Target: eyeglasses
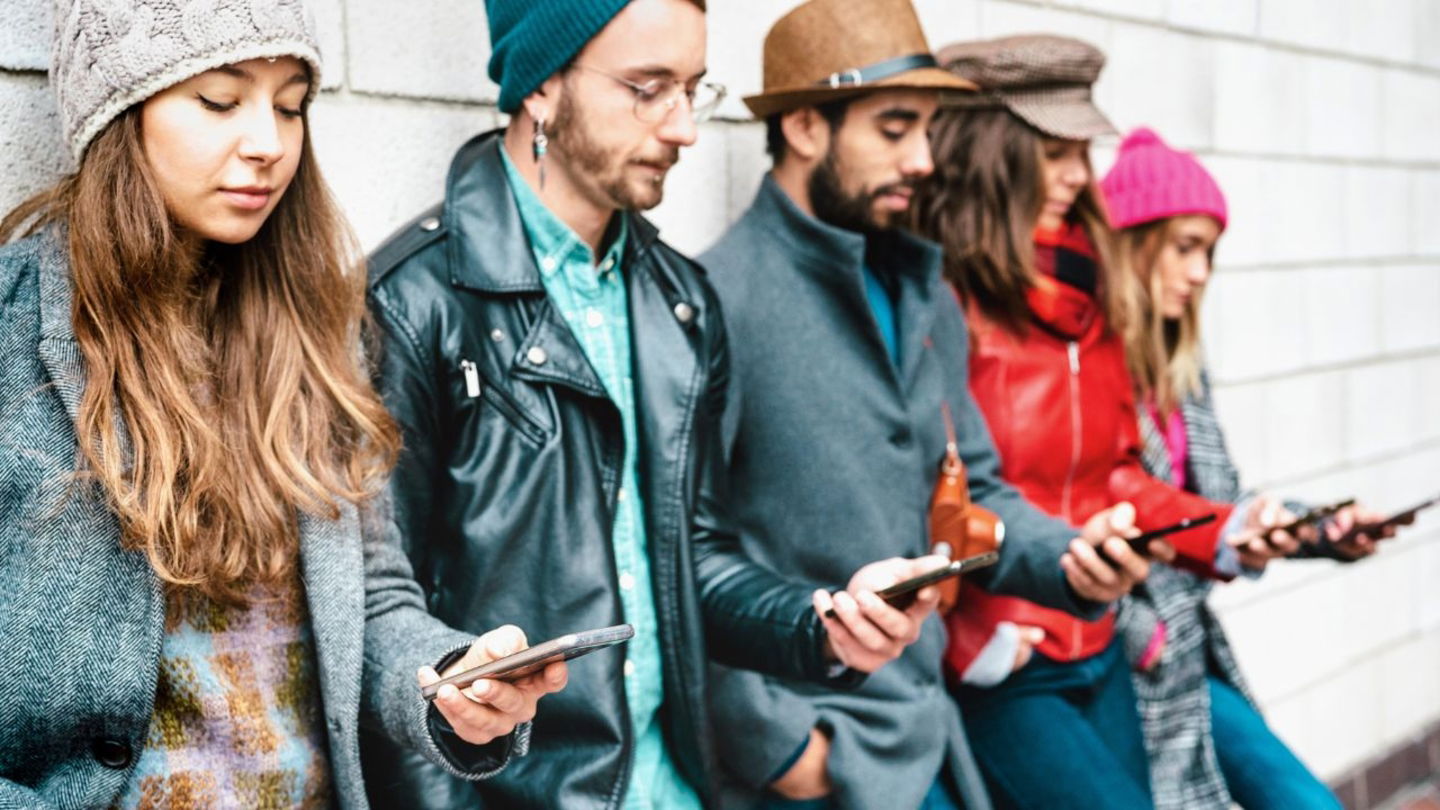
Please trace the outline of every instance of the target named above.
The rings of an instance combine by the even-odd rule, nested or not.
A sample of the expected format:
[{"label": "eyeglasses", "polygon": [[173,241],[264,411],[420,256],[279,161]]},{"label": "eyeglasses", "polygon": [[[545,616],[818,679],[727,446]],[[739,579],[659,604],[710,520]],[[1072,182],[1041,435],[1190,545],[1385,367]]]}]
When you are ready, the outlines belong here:
[{"label": "eyeglasses", "polygon": [[685,98],[697,124],[711,118],[728,92],[723,85],[702,81],[693,88],[676,79],[654,78],[640,84],[602,70],[583,65],[574,65],[575,68],[605,76],[630,89],[635,95],[634,115],[641,121],[647,123],[657,123],[668,117],[678,106],[681,98]]}]

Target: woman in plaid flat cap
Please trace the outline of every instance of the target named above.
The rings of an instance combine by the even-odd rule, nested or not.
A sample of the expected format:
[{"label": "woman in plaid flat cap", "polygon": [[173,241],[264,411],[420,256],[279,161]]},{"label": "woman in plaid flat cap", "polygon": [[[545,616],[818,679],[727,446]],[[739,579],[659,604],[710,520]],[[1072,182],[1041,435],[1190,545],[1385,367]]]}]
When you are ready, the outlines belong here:
[{"label": "woman in plaid flat cap", "polygon": [[[1123,342],[1114,327],[1125,310],[1109,274],[1116,262],[1088,155],[1089,139],[1115,132],[1090,99],[1104,56],[1085,42],[1053,36],[1025,36],[949,46],[938,53],[942,65],[979,86],[982,92],[951,98],[932,127],[936,172],[918,193],[917,227],[945,248],[946,272],[968,310],[971,388],[989,423],[1002,461],[1002,474],[1034,504],[1077,526],[1119,501],[1134,504],[1137,526],[1144,531],[1213,515],[1212,521],[1151,544],[1148,550],[1202,576],[1228,578],[1265,558],[1237,548],[1239,540],[1284,518],[1278,505],[1258,499],[1235,506],[1190,494],[1147,474],[1140,462],[1140,443]],[[998,806],[1020,808],[1150,808],[1148,763],[1127,664],[1111,613],[1093,622],[966,584],[958,608],[947,617],[951,637],[947,657],[973,747]],[[1077,543],[1065,565],[1102,581],[1114,574],[1102,550]]]}]

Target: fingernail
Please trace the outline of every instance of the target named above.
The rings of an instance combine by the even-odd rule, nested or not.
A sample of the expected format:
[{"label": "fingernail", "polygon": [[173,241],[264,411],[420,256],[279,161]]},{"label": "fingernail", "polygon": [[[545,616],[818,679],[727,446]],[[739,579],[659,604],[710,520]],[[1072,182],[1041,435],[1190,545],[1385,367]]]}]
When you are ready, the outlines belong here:
[{"label": "fingernail", "polygon": [[458,689],[452,684],[446,684],[441,687],[438,693],[438,697],[444,700],[453,700],[458,694]]},{"label": "fingernail", "polygon": [[481,679],[470,686],[470,693],[477,698],[484,697],[491,689],[490,681]]}]

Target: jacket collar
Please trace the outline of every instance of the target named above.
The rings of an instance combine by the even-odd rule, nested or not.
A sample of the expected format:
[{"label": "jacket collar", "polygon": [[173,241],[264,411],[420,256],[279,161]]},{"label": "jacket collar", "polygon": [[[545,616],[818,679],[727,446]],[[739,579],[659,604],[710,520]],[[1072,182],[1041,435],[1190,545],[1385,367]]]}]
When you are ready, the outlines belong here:
[{"label": "jacket collar", "polygon": [[[452,284],[489,293],[544,293],[544,286],[527,237],[514,195],[508,183],[500,152],[504,130],[495,130],[477,136],[461,147],[450,167],[442,216],[448,235],[448,257]],[[622,212],[627,226],[626,255],[627,267],[632,267],[631,260],[645,254],[656,240],[658,232],[652,224],[631,212]]]},{"label": "jacket collar", "polygon": [[[803,267],[813,273],[821,273],[833,280],[838,268],[846,277],[853,275],[858,285],[862,266],[867,258],[867,239],[863,235],[828,224],[801,210],[775,180],[772,173],[766,173],[750,213],[766,223],[765,229],[785,243],[791,257],[801,259]],[[868,257],[873,261],[885,265],[884,269],[925,282],[939,277],[942,253],[939,246],[899,229],[888,233],[884,253]]]},{"label": "jacket collar", "polygon": [[[755,217],[758,232],[768,234],[782,243],[786,262],[853,301],[858,310],[870,314],[862,273],[867,260],[876,272],[892,274],[899,282],[900,295],[897,304],[899,318],[901,365],[898,382],[907,387],[919,367],[919,360],[934,319],[936,291],[940,289],[942,252],[940,246],[899,229],[871,238],[830,225],[801,210],[768,172],[747,217]],[[877,327],[874,336],[875,350],[889,360]]]}]

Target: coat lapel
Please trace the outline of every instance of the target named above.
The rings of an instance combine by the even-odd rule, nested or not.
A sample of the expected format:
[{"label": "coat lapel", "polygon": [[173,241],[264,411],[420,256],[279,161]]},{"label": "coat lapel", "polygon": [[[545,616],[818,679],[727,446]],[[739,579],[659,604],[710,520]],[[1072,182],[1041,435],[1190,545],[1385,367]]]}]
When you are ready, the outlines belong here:
[{"label": "coat lapel", "polygon": [[78,420],[78,413],[86,382],[84,365],[73,330],[71,310],[72,296],[63,233],[53,230],[47,237],[49,250],[43,251],[39,269],[41,329],[38,351],[47,373],[73,424]]},{"label": "coat lapel", "polygon": [[299,519],[301,560],[306,602],[309,611],[322,698],[328,716],[352,715],[358,712],[365,614],[363,564],[355,506],[343,504],[339,520],[329,520],[302,513]]}]

